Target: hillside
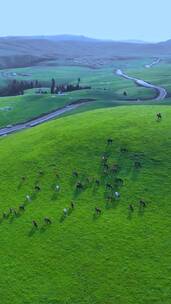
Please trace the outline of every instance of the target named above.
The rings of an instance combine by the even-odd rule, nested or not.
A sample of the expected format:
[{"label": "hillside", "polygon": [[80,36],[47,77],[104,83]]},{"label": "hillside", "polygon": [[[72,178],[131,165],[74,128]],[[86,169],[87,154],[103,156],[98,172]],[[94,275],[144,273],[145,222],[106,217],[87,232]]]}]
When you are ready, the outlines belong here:
[{"label": "hillside", "polygon": [[[170,175],[171,165],[171,110],[169,106],[127,106],[110,109],[98,110],[59,119],[38,127],[1,139],[0,152],[0,203],[1,214],[6,211],[7,217],[0,220],[1,249],[0,254],[0,295],[2,304],[41,304],[124,304],[153,304],[170,303],[170,283],[171,245],[170,241],[171,227],[170,217],[171,211]],[[109,171],[104,172],[101,157],[105,154],[108,159]],[[117,190],[121,195],[119,200],[106,200]],[[162,121],[156,123],[156,114],[159,110],[163,115]],[[83,189],[78,191],[75,186],[79,180],[83,185]],[[118,173],[111,173],[112,165],[118,165]],[[98,216],[94,214],[95,207],[101,208],[102,213]],[[46,226],[43,220],[47,216],[53,223]],[[139,199],[144,199],[146,207],[139,207]],[[70,208],[67,216],[63,216],[63,208]],[[32,227],[32,219],[38,223],[38,229]],[[109,182],[113,187],[112,191],[104,186]],[[9,208],[15,208],[16,213],[8,214]],[[25,212],[18,209],[21,204],[25,204]],[[113,145],[106,145],[109,138],[113,139]],[[73,170],[78,171],[78,178],[72,175]],[[35,192],[35,185],[40,186],[40,192]],[[60,185],[60,192],[55,191],[55,185]],[[26,194],[32,198],[30,202],[25,200]],[[135,211],[127,210],[131,203]],[[135,162],[140,163],[141,167],[135,168]],[[70,209],[72,199],[74,203],[74,209]],[[96,178],[100,182],[99,186],[95,182]],[[120,152],[125,147],[127,152]]]},{"label": "hillside", "polygon": [[154,43],[141,43],[106,41],[93,39],[80,36],[72,36],[63,35],[59,36],[16,37],[0,37],[0,68],[24,67],[34,65],[46,61],[56,60],[59,65],[83,65],[97,67],[113,63],[115,59],[139,58],[147,56],[151,57],[160,56],[170,56],[170,42]]}]

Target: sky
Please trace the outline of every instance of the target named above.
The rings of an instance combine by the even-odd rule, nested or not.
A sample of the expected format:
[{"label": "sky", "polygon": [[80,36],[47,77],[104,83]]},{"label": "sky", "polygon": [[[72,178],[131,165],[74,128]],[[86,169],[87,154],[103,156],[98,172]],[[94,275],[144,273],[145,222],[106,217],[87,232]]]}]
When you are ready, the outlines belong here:
[{"label": "sky", "polygon": [[130,40],[161,41],[171,39],[171,29],[170,25],[171,7],[171,0],[4,0],[0,0],[1,15],[0,20],[0,36],[44,35],[50,35],[67,34],[82,35],[95,38],[118,40]]}]

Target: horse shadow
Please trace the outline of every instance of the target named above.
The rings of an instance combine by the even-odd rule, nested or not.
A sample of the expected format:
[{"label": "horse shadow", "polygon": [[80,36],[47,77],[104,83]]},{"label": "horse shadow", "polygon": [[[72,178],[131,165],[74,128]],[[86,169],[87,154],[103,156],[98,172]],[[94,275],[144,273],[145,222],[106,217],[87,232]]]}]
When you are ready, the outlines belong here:
[{"label": "horse shadow", "polygon": [[63,223],[65,221],[67,216],[63,214],[62,214],[59,220],[60,223]]},{"label": "horse shadow", "polygon": [[16,219],[21,217],[21,213],[17,213],[16,215],[12,215],[9,220],[9,224],[12,224]]},{"label": "horse shadow", "polygon": [[138,213],[139,216],[143,217],[145,212],[145,207],[143,207],[139,206]]},{"label": "horse shadow", "polygon": [[119,200],[113,199],[111,200],[113,201],[107,201],[105,207],[107,210],[113,209],[117,208],[119,204]]},{"label": "horse shadow", "polygon": [[99,219],[101,214],[97,214],[95,211],[93,214],[93,221],[95,221]]},{"label": "horse shadow", "polygon": [[72,176],[72,178],[70,180],[70,186],[74,187],[74,185],[78,182],[79,178],[74,176]]},{"label": "horse shadow", "polygon": [[77,198],[82,194],[85,189],[86,188],[81,189],[75,188],[73,194],[73,200],[77,200],[75,199]]},{"label": "horse shadow", "polygon": [[54,192],[51,198],[52,201],[58,200],[57,199],[59,195],[59,193],[55,192]]},{"label": "horse shadow", "polygon": [[68,216],[69,216],[73,213],[74,209],[73,208],[69,208],[68,211]]},{"label": "horse shadow", "polygon": [[35,234],[38,229],[34,227],[32,227],[28,234],[29,237],[31,237]]},{"label": "horse shadow", "polygon": [[30,197],[32,202],[34,200],[37,198],[38,192],[39,191],[33,191]]},{"label": "horse shadow", "polygon": [[94,194],[98,192],[100,188],[100,186],[103,184],[96,185],[95,183],[92,187],[92,193]]},{"label": "horse shadow", "polygon": [[47,230],[51,225],[48,225],[44,224],[40,229],[40,233],[45,233]]},{"label": "horse shadow", "polygon": [[132,220],[133,216],[133,213],[130,209],[128,212],[127,218],[128,220]]},{"label": "horse shadow", "polygon": [[17,189],[20,190],[24,183],[22,181],[18,184]]}]

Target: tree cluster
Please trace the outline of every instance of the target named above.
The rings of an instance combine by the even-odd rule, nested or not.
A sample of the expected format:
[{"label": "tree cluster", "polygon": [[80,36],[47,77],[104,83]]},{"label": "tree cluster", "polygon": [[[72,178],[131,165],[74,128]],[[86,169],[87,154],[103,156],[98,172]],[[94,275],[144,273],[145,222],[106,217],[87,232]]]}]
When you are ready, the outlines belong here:
[{"label": "tree cluster", "polygon": [[[43,87],[49,87],[50,85],[50,84],[47,80],[47,82],[41,82],[37,80],[29,81],[20,81],[15,79],[12,81],[10,81],[6,87],[0,89],[0,96],[11,96],[24,95],[24,91],[30,89],[36,88],[40,89]],[[89,86],[80,86],[81,79],[79,77],[76,84],[63,84],[57,85],[55,80],[54,77],[51,81],[51,90],[51,94],[56,94],[75,91],[77,90],[90,89],[92,88]],[[45,92],[41,90],[40,93],[47,93],[47,91],[45,91]]]},{"label": "tree cluster", "polygon": [[76,85],[72,84],[65,84],[57,85],[55,79],[53,78],[51,82],[51,94],[56,94],[61,93],[70,92],[78,90],[87,89],[91,89],[91,87],[89,86],[80,86],[80,81],[81,81],[79,77]]},{"label": "tree cluster", "polygon": [[36,88],[40,88],[42,85],[38,80],[32,81],[19,81],[15,79],[16,80],[11,81],[6,87],[0,89],[0,96],[12,96],[23,95],[25,90],[30,89]]}]

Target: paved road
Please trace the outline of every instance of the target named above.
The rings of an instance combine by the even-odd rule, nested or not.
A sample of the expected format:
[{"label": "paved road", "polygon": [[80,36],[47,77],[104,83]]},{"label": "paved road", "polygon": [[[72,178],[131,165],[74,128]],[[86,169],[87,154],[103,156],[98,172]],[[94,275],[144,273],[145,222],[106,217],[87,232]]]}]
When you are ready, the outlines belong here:
[{"label": "paved road", "polygon": [[18,124],[13,126],[2,128],[0,130],[0,136],[5,136],[12,133],[20,131],[24,129],[31,128],[53,119],[59,116],[64,113],[68,112],[79,107],[84,104],[86,104],[83,102],[81,103],[75,104],[66,106],[51,113],[50,113],[38,118],[36,118],[26,123]]},{"label": "paved road", "polygon": [[157,97],[154,99],[158,101],[165,99],[166,95],[167,97],[167,93],[166,89],[162,88],[163,87],[156,86],[152,84],[136,78],[128,76],[128,75],[123,73],[122,70],[118,69],[116,72],[117,75],[122,77],[126,79],[134,81],[137,85],[147,88],[149,88],[154,89],[157,93]]}]

